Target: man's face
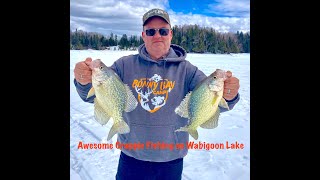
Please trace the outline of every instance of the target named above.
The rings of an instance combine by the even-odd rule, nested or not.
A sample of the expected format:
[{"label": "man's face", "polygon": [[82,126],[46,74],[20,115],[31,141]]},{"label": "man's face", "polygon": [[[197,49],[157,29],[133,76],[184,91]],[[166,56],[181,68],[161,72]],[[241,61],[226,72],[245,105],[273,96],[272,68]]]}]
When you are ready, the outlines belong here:
[{"label": "man's face", "polygon": [[167,54],[171,44],[172,36],[172,30],[169,30],[169,34],[166,36],[161,36],[158,30],[153,36],[147,36],[146,34],[146,30],[149,29],[155,29],[166,28],[170,29],[170,25],[163,19],[159,17],[153,17],[153,18],[149,20],[147,24],[144,26],[144,30],[142,33],[142,37],[145,43],[146,48],[149,54],[153,59],[157,59]]}]

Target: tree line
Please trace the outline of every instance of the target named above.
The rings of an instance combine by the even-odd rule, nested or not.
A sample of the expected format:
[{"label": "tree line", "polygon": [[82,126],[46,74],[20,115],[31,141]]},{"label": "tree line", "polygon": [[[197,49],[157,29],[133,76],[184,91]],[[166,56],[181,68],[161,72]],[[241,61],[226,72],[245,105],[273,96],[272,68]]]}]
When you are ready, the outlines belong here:
[{"label": "tree line", "polygon": [[[176,25],[172,28],[173,32],[172,44],[176,44],[182,46],[187,52],[200,53],[213,53],[217,54],[236,53],[250,53],[250,32],[246,33],[240,32],[232,33],[230,32],[226,33],[222,33],[215,30],[213,28],[201,27],[198,25],[182,25],[178,26]],[[100,50],[109,49],[112,47],[117,46],[121,49],[128,50],[136,50],[138,46],[144,43],[141,36],[132,35],[128,37],[125,33],[120,38],[112,33],[108,36],[105,36],[99,33],[91,32],[87,32],[80,30],[76,29],[73,33],[70,29],[70,49],[76,50],[91,49]]]}]

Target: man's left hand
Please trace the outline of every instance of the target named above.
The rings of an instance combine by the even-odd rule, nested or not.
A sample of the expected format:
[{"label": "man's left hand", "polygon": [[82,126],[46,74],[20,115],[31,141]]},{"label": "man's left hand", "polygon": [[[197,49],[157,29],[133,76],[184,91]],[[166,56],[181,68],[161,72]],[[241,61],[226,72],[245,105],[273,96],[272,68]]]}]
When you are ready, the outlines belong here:
[{"label": "man's left hand", "polygon": [[226,72],[227,78],[224,82],[224,88],[223,97],[227,100],[231,100],[235,98],[238,93],[238,90],[240,86],[239,81],[239,79],[235,77],[232,76],[232,72],[230,71],[228,71]]}]

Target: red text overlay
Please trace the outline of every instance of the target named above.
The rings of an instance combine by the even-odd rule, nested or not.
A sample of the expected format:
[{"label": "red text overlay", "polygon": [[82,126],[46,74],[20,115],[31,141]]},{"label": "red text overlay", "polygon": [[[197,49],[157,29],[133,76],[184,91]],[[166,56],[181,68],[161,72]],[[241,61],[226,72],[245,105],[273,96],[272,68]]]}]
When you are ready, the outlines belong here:
[{"label": "red text overlay", "polygon": [[77,148],[80,149],[86,150],[91,149],[110,149],[117,148],[115,149],[140,150],[144,149],[151,150],[180,150],[186,148],[192,150],[207,150],[228,149],[244,149],[244,144],[236,141],[235,142],[231,142],[227,141],[223,143],[210,143],[198,141],[198,142],[191,141],[184,143],[177,143],[177,144],[161,142],[154,142],[148,141],[144,143],[136,142],[138,143],[122,143],[118,141],[114,144],[110,143],[85,143],[81,141],[79,141]]}]

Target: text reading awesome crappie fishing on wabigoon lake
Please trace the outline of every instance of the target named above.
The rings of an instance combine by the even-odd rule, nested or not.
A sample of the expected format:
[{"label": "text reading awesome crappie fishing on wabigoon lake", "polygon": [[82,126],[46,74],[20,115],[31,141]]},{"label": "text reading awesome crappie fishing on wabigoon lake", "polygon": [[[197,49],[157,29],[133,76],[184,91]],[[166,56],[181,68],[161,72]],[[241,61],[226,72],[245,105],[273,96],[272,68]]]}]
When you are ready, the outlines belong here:
[{"label": "text reading awesome crappie fishing on wabigoon lake", "polygon": [[176,149],[177,150],[186,148],[192,150],[207,150],[228,149],[244,149],[244,144],[236,141],[235,142],[231,142],[227,141],[223,143],[210,143],[198,141],[199,142],[190,141],[186,143],[179,143],[173,144],[175,143],[155,142],[148,141],[144,143],[137,142],[139,143],[122,143],[118,141],[115,144],[111,143],[85,143],[81,141],[79,141],[77,148],[80,149],[86,150],[93,149],[110,149],[117,148],[115,149],[140,150],[144,149],[151,150],[172,150]]}]

